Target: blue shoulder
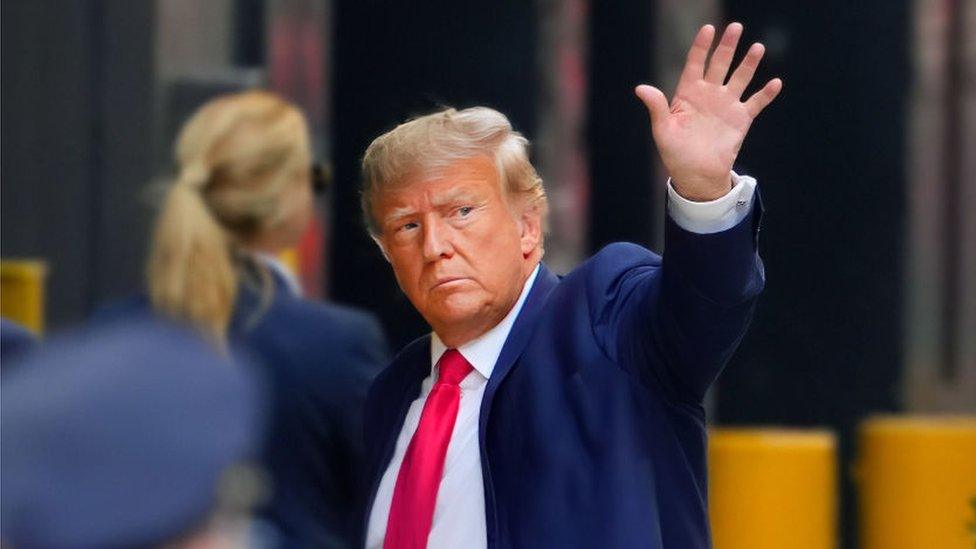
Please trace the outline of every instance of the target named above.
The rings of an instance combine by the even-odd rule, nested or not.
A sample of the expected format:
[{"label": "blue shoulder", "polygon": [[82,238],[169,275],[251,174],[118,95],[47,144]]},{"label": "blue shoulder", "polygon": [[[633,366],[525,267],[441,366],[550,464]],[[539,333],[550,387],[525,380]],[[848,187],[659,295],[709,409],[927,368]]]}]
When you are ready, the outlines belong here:
[{"label": "blue shoulder", "polygon": [[130,296],[107,302],[97,307],[88,318],[88,322],[93,325],[99,325],[124,321],[130,321],[137,318],[149,317],[154,315],[151,305],[148,298],[145,294],[135,294]]},{"label": "blue shoulder", "polygon": [[621,273],[634,268],[643,266],[652,267],[660,267],[662,260],[661,256],[637,244],[626,242],[616,242],[604,247],[576,269],[586,273],[588,279],[592,280],[599,279],[613,279]]},{"label": "blue shoulder", "polygon": [[662,264],[661,256],[637,244],[622,242],[607,245],[570,273],[563,279],[562,284],[570,287],[575,286],[584,290],[591,305],[598,305],[619,296],[618,291],[621,284],[636,274],[652,274],[658,272]]},{"label": "blue shoulder", "polygon": [[[575,303],[584,307],[598,345],[611,360],[616,360],[617,353],[613,343],[626,320],[638,311],[661,279],[662,257],[638,245],[630,243],[613,243],[603,248],[563,279],[562,284]],[[579,304],[579,297],[585,297],[584,304]]]},{"label": "blue shoulder", "polygon": [[386,343],[379,321],[368,312],[348,307],[307,300],[289,300],[277,302],[262,315],[252,337],[259,339],[273,338],[277,341],[286,341],[299,350],[309,351],[308,357],[322,356],[313,351],[320,350],[322,355],[350,355],[372,361],[385,361],[388,356]]}]

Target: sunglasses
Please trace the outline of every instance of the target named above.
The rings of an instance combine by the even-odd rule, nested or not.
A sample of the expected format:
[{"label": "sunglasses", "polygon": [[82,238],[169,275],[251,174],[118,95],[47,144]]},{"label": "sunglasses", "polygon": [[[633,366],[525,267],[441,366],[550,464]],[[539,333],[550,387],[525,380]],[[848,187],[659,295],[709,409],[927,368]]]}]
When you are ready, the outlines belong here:
[{"label": "sunglasses", "polygon": [[328,190],[332,182],[332,173],[331,168],[328,164],[322,163],[314,163],[310,169],[310,175],[313,191],[317,194],[323,194]]}]

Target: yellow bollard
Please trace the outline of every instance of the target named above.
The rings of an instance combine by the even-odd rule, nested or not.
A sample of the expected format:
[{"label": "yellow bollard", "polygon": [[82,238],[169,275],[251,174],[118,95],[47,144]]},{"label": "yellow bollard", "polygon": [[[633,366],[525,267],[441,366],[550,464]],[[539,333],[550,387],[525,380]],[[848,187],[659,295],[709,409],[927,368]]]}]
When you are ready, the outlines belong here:
[{"label": "yellow bollard", "polygon": [[836,440],[830,431],[763,428],[719,428],[711,430],[709,442],[709,503],[714,549],[830,549],[837,546],[837,502]]},{"label": "yellow bollard", "polygon": [[278,254],[278,258],[290,271],[296,278],[300,272],[300,258],[297,248],[289,248],[282,251]]},{"label": "yellow bollard", "polygon": [[38,334],[42,333],[44,326],[45,281],[47,270],[46,262],[38,260],[1,260],[0,265],[0,315],[19,323]]},{"label": "yellow bollard", "polygon": [[976,436],[976,416],[938,417],[906,417],[873,417],[863,423],[860,430],[859,453],[855,474],[859,489],[861,545],[864,549],[899,549],[906,548],[973,549],[976,545]]}]

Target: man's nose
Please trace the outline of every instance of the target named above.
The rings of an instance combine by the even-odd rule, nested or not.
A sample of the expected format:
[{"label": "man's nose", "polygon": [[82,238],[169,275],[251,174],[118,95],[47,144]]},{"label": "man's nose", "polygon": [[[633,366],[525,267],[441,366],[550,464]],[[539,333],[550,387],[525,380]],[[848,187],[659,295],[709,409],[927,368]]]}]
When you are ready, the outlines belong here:
[{"label": "man's nose", "polygon": [[450,229],[441,221],[437,219],[431,219],[424,223],[423,242],[423,251],[425,260],[430,261],[435,261],[442,258],[450,258],[454,252],[450,236]]}]

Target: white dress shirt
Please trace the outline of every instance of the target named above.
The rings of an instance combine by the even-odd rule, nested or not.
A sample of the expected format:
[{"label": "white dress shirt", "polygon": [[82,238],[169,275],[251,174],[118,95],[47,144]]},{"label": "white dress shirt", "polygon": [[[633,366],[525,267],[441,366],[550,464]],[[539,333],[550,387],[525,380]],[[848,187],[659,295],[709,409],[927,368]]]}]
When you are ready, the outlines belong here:
[{"label": "white dress shirt", "polygon": [[[524,284],[520,297],[514,307],[500,323],[477,339],[457,348],[474,369],[461,383],[461,399],[457,417],[447,451],[442,478],[438,492],[428,543],[430,549],[478,548],[487,547],[484,489],[480,453],[478,428],[481,403],[487,384],[503,346],[539,271],[538,265]],[[681,197],[668,182],[668,214],[684,230],[705,234],[726,230],[738,224],[750,211],[756,184],[755,179],[732,173],[733,188],[727,195],[709,202],[693,202]],[[366,549],[382,549],[396,480],[409,443],[418,426],[424,405],[438,374],[436,363],[447,349],[435,332],[431,337],[431,373],[422,383],[420,394],[411,404],[397,440],[393,456],[381,480],[369,517]]]},{"label": "white dress shirt", "polygon": [[696,202],[683,198],[678,194],[669,180],[668,185],[668,214],[679,226],[687,231],[702,234],[708,234],[724,231],[733,227],[746,217],[751,210],[752,202],[756,186],[756,180],[749,176],[738,175],[733,170],[732,175],[733,188],[724,196],[708,202]]}]

